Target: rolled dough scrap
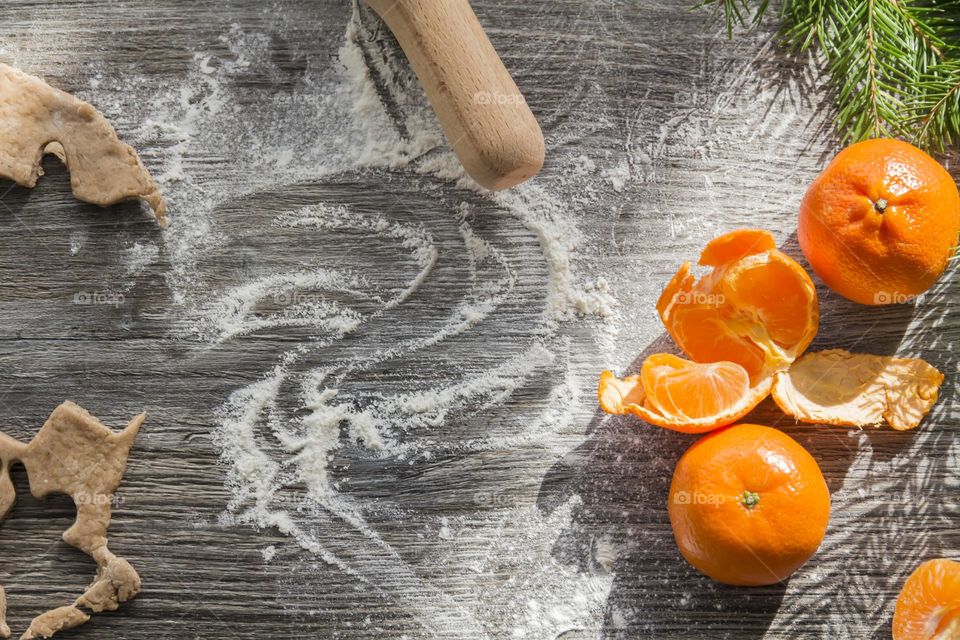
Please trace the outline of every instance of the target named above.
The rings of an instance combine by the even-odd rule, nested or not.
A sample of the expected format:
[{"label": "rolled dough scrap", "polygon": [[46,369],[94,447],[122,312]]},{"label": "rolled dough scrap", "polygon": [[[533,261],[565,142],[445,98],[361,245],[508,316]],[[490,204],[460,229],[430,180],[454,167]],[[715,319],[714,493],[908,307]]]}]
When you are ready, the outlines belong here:
[{"label": "rolled dough scrap", "polygon": [[[136,596],[142,587],[139,575],[127,561],[114,555],[107,547],[107,530],[110,522],[112,497],[124,472],[129,451],[145,419],[145,413],[134,417],[123,431],[115,433],[73,402],[67,401],[56,408],[30,443],[24,444],[0,432],[0,520],[9,513],[15,499],[15,492],[9,474],[10,465],[16,461],[22,462],[27,472],[31,494],[40,499],[52,493],[64,493],[72,497],[77,509],[76,521],[63,535],[64,541],[82,550],[96,561],[97,571],[94,581],[73,604],[50,610],[36,617],[20,639],[48,638],[60,630],[72,628],[89,620],[90,616],[84,609],[94,612],[117,609],[119,604]],[[0,630],[0,637],[9,637],[10,633],[4,622]]]},{"label": "rolled dough scrap", "polygon": [[120,140],[110,123],[91,105],[67,93],[52,87],[40,79],[0,63],[0,177],[8,178],[25,187],[32,188],[43,173],[41,163],[44,153],[50,153],[60,158],[70,170],[72,191],[78,199],[104,207],[126,199],[140,198],[150,206],[161,226],[166,224],[165,203],[156,185],[135,151]]}]

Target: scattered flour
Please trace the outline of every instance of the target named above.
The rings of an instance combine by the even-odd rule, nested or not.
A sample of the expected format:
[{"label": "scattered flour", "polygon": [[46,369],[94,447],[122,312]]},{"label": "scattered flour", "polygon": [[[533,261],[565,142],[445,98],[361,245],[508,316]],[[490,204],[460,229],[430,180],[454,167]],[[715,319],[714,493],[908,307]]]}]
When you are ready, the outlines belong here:
[{"label": "scattered flour", "polygon": [[[341,69],[310,69],[289,95],[241,86],[235,80],[252,71],[268,76],[282,72],[269,65],[269,38],[234,25],[219,39],[224,53],[195,55],[189,77],[144,118],[141,137],[164,151],[158,176],[176,220],[165,232],[163,254],[171,263],[169,279],[185,336],[215,348],[264,331],[308,330],[310,341],[294,344],[265,368],[262,379],[234,391],[219,410],[220,422],[214,434],[232,494],[222,523],[275,529],[318,558],[406,607],[428,635],[484,637],[503,626],[502,609],[513,604],[510,625],[529,637],[551,637],[569,630],[596,629],[610,577],[582,578],[551,557],[552,541],[572,516],[573,503],[548,518],[532,506],[492,512],[473,525],[498,540],[490,555],[524,576],[527,600],[491,609],[423,574],[395,551],[369,519],[381,507],[354,496],[332,462],[348,452],[397,464],[537,446],[574,427],[575,417],[592,410],[570,363],[573,346],[562,330],[564,322],[583,316],[600,328],[614,318],[616,302],[606,279],[581,276],[575,255],[584,238],[572,214],[570,196],[534,182],[503,193],[487,193],[466,176],[444,139],[418,84],[402,57],[367,24],[370,18],[355,6],[338,57]],[[279,212],[270,223],[274,228],[324,234],[360,233],[391,249],[414,268],[401,286],[385,287],[376,276],[332,264],[239,275],[227,285],[213,281],[202,266],[232,232],[217,220],[224,202],[247,202],[246,196],[357,169],[405,171],[447,183],[508,213],[538,242],[547,278],[542,312],[524,348],[488,365],[461,367],[462,373],[373,392],[353,382],[382,363],[418,356],[472,331],[482,330],[489,318],[514,301],[520,276],[509,246],[478,229],[476,212],[468,201],[449,203],[459,229],[462,257],[469,276],[459,300],[430,332],[318,367],[312,355],[391,317],[430,282],[444,246],[423,225],[399,220],[384,212],[357,211],[348,204],[316,203]],[[436,438],[437,429],[478,411],[501,411],[518,391],[546,379],[551,371],[539,415],[501,421],[453,440]],[[157,246],[136,244],[124,256],[124,268],[131,276],[159,257]],[[211,150],[229,160],[219,177],[197,172],[191,155]],[[436,541],[444,547],[457,547],[462,521],[452,517],[434,521]],[[570,175],[579,183],[604,180],[593,161],[581,156],[568,160]],[[350,544],[319,535],[324,522],[350,532]],[[519,528],[525,539],[508,542],[507,532]],[[278,552],[272,544],[261,552],[268,563]],[[563,454],[563,449],[546,454],[544,465]],[[250,104],[257,104],[257,117],[251,119]]]},{"label": "scattered flour", "polygon": [[[466,517],[446,521],[438,536],[452,542],[441,555],[439,563],[452,570],[463,566],[470,570],[458,572],[458,587],[467,590],[485,619],[502,619],[505,637],[530,638],[589,637],[597,637],[601,634],[604,612],[613,577],[610,572],[584,573],[554,558],[550,550],[557,544],[560,532],[568,529],[580,501],[573,497],[545,516],[534,507],[518,507],[504,510],[499,523],[478,522]],[[470,546],[460,541],[482,534],[493,538],[494,542],[483,556],[477,558]],[[487,579],[491,575],[507,577],[507,589],[490,589]],[[518,527],[524,532],[519,538],[511,532]],[[535,558],[540,561],[531,568],[530,561]]]},{"label": "scattered flour", "polygon": [[87,236],[85,232],[75,232],[71,234],[69,242],[69,251],[70,255],[75,256],[79,254],[87,240]]},{"label": "scattered flour", "polygon": [[623,192],[627,183],[631,177],[631,170],[628,161],[624,158],[616,165],[603,171],[603,176],[609,181],[615,192],[619,193]]},{"label": "scattered flour", "polygon": [[[683,243],[698,248],[724,224],[750,225],[798,198],[796,176],[777,175],[777,203],[755,201],[758,211],[743,211],[742,193],[729,194],[725,170],[764,172],[770,156],[802,156],[809,122],[796,117],[819,99],[812,92],[756,79],[709,47],[688,56],[702,61],[701,80],[664,117],[639,99],[635,114],[605,113],[604,88],[591,81],[565,91],[563,109],[543,114],[551,166],[536,180],[504,193],[485,193],[467,177],[449,149],[415,79],[401,57],[355,7],[334,63],[324,57],[275,63],[273,34],[227,24],[212,50],[193,54],[188,75],[175,88],[116,73],[90,72],[89,98],[133,140],[168,197],[173,224],[164,233],[162,246],[137,242],[124,254],[120,268],[130,277],[161,259],[167,260],[178,337],[199,342],[201,355],[265,332],[300,331],[284,353],[263,354],[263,375],[222,399],[214,435],[231,492],[222,523],[273,530],[290,538],[283,560],[300,550],[396,604],[421,627],[412,637],[593,637],[635,624],[627,604],[612,601],[613,571],[624,552],[610,536],[594,538],[590,569],[557,558],[563,534],[575,528],[583,499],[574,495],[548,513],[536,504],[538,490],[509,475],[497,480],[519,498],[479,493],[476,513],[444,513],[351,490],[352,473],[379,489],[412,483],[453,459],[483,467],[485,460],[519,454],[530,476],[577,448],[595,404],[591,381],[579,378],[585,347],[571,335],[588,331],[610,366],[625,368],[635,356],[622,345],[649,344],[656,322],[616,303],[617,284],[632,278],[633,299],[655,300],[664,278],[631,258],[632,233],[656,234],[667,254]],[[403,269],[389,286],[372,273],[311,263],[218,280],[210,275],[209,259],[237,230],[224,225],[225,205],[245,204],[258,194],[353,171],[390,169],[450,186],[511,216],[523,238],[492,235],[466,198],[448,204],[455,240],[386,212],[370,213],[332,202],[289,207],[256,232],[361,233],[379,241]],[[901,453],[877,452],[864,432],[838,436],[837,451],[847,451],[852,465],[834,499],[834,520],[824,549],[840,559],[853,550],[892,572],[939,548],[933,534],[917,535],[902,518],[888,518],[886,530],[863,533],[856,518],[887,510],[892,495],[908,503],[907,511],[947,526],[957,518],[955,482],[939,502],[911,501],[929,470],[913,454],[921,447],[940,447],[956,469],[960,444],[949,432],[924,431]],[[849,636],[848,619],[831,602],[865,603],[858,615],[888,621],[890,604],[876,597],[878,584],[846,576],[841,562],[792,578],[773,626],[784,630],[815,609],[839,638]],[[485,330],[532,281],[511,245],[533,239],[539,246],[543,310],[506,353],[477,353],[477,363],[445,363],[446,346],[462,336]],[[470,275],[450,308],[423,310],[424,333],[371,349],[363,334],[382,329],[433,283],[441,262],[453,251]],[[703,197],[688,204],[657,179],[665,156],[686,161],[669,179],[703,182]],[[596,133],[623,137],[624,149],[583,156],[577,141]],[[415,558],[395,544],[397,527],[417,528],[432,555]],[[623,256],[620,271],[604,274],[590,267],[591,251],[599,244]],[[630,221],[598,239],[587,216],[601,214]],[[510,402],[542,387],[534,415],[513,415]],[[352,356],[323,363],[316,353],[356,340]],[[49,48],[60,73],[73,75],[79,56]],[[886,534],[911,541],[892,559]],[[80,255],[88,239],[79,233],[70,237],[69,254]],[[603,193],[626,194],[643,184],[643,198],[604,198]],[[42,42],[50,34],[32,26],[24,42]],[[263,562],[275,561],[280,548],[264,543]],[[774,58],[754,41],[734,45],[756,48],[758,60]],[[591,118],[569,118],[587,104]],[[756,157],[734,152],[749,142]],[[470,464],[464,464],[464,482],[471,491]],[[692,600],[686,591],[677,595],[678,607]],[[389,373],[404,378],[402,385],[388,384]],[[142,102],[122,99],[130,94],[151,96]],[[716,162],[729,153],[738,163]]]},{"label": "scattered flour", "polygon": [[160,253],[159,248],[154,244],[149,242],[143,243],[137,242],[125,251],[122,259],[125,275],[130,276],[138,274],[148,266],[156,261]]}]

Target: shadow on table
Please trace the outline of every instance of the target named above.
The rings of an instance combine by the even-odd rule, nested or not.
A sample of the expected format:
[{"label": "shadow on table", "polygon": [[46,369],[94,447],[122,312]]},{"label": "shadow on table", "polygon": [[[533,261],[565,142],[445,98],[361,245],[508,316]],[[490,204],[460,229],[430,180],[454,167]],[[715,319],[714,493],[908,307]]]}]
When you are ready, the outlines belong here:
[{"label": "shadow on table", "polygon": [[[613,581],[608,598],[604,624],[604,637],[641,634],[654,638],[758,638],[764,635],[781,608],[786,583],[760,588],[739,588],[719,584],[698,573],[681,556],[674,541],[666,507],[673,468],[682,454],[697,437],[654,427],[628,416],[608,416],[598,410],[586,428],[588,440],[565,456],[545,475],[537,502],[547,513],[572,498],[579,500],[570,529],[558,540],[553,553],[561,560],[585,572],[612,573]],[[854,304],[818,285],[821,314],[821,331],[809,350],[840,348],[882,354],[897,352],[916,308],[904,305],[876,308]],[[863,447],[846,429],[794,424],[769,398],[741,421],[778,426],[802,443],[820,463],[832,495],[842,490],[848,472]],[[885,463],[912,446],[916,432],[899,433],[887,428],[867,431],[872,463]],[[637,374],[644,359],[656,352],[679,352],[667,333],[659,335],[620,375]],[[793,234],[780,249],[801,262],[809,271]],[[790,628],[802,617],[802,613],[786,615]],[[944,404],[956,394],[947,389]]]},{"label": "shadow on table", "polygon": [[[629,416],[608,416],[598,410],[588,426],[589,440],[569,453],[548,472],[541,486],[538,504],[542,510],[551,511],[575,496],[578,501],[571,528],[558,540],[554,552],[564,563],[576,566],[580,571],[613,574],[604,620],[604,637],[641,634],[653,638],[720,638],[735,629],[741,638],[762,637],[778,609],[786,585],[749,589],[721,585],[701,575],[684,560],[676,547],[667,513],[667,498],[674,465],[696,437],[646,425]],[[676,350],[668,334],[660,335],[632,364],[629,371],[634,373],[649,354]]]}]

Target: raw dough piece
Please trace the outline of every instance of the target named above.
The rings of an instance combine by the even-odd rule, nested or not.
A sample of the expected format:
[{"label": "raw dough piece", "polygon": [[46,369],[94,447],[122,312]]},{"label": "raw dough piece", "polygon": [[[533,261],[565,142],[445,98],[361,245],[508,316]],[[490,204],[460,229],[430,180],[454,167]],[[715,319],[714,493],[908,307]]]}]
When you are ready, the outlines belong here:
[{"label": "raw dough piece", "polygon": [[775,402],[787,414],[803,422],[855,426],[876,426],[885,422],[895,429],[904,430],[915,428],[936,402],[944,375],[924,360],[850,353],[839,348],[806,354],[794,362],[789,370],[778,374],[772,392]]},{"label": "raw dough piece", "polygon": [[0,637],[9,638],[11,634],[10,629],[6,622],[6,599],[5,592],[2,586],[0,586]]},{"label": "raw dough piece", "polygon": [[164,201],[156,185],[133,149],[120,141],[113,127],[94,107],[65,92],[53,88],[40,79],[0,63],[0,176],[13,180],[22,186],[33,188],[42,172],[41,161],[44,153],[52,153],[64,161],[70,171],[73,194],[81,200],[106,207],[124,199],[141,198],[149,204],[161,225],[166,225]]},{"label": "raw dough piece", "polygon": [[84,608],[94,612],[117,609],[120,603],[130,599],[139,593],[141,584],[138,574],[127,561],[114,555],[107,547],[107,530],[110,521],[112,496],[125,470],[128,453],[145,418],[145,414],[137,415],[122,432],[115,433],[76,404],[68,401],[57,407],[31,442],[26,445],[0,432],[0,520],[9,513],[15,499],[15,492],[9,475],[10,463],[20,460],[27,470],[31,494],[40,499],[54,492],[71,495],[77,508],[76,522],[63,534],[64,541],[82,550],[94,559],[98,566],[95,580],[73,604],[48,611],[35,618],[21,639],[48,638],[57,631],[74,627],[90,619]]}]

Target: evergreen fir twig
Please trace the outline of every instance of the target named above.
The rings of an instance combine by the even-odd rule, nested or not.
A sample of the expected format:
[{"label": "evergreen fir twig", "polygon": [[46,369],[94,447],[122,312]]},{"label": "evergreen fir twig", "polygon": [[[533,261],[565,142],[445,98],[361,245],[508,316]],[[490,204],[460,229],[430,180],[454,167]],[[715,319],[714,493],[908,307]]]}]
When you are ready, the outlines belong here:
[{"label": "evergreen fir twig", "polygon": [[[781,0],[779,13],[783,38],[788,46],[800,51],[815,47],[822,55],[837,98],[836,124],[845,142],[883,136],[902,136],[928,149],[939,149],[960,142],[960,0],[933,1],[913,0]],[[703,5],[715,5],[724,14],[729,35],[738,27],[748,28],[762,21],[770,8],[770,0],[704,0]]]},{"label": "evergreen fir twig", "polygon": [[922,80],[928,90],[915,101],[913,121],[916,127],[916,138],[918,143],[926,147],[942,151],[946,146],[957,144],[960,130],[960,62],[951,60],[943,63],[931,73],[927,74]]}]

